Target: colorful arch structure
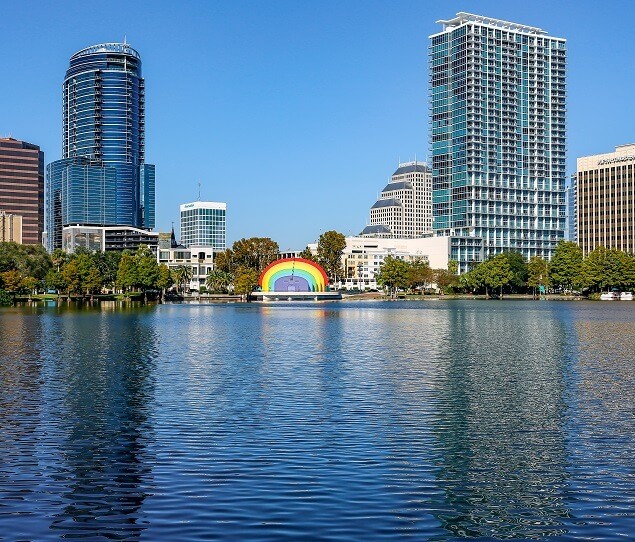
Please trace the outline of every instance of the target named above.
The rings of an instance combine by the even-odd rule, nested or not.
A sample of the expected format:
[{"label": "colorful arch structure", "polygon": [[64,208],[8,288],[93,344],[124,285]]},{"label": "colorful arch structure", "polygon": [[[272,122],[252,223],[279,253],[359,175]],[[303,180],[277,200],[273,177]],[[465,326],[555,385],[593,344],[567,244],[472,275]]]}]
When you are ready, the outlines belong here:
[{"label": "colorful arch structure", "polygon": [[283,258],[275,261],[268,265],[261,274],[259,279],[259,283],[262,292],[278,292],[282,293],[309,292],[328,292],[328,279],[326,273],[320,265],[310,260],[302,258]]}]

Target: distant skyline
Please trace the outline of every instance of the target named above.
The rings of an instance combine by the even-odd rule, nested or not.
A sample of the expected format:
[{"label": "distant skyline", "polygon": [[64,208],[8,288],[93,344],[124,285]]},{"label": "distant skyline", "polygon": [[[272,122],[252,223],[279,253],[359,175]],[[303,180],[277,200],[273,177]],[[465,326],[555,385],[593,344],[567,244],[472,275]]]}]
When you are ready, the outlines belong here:
[{"label": "distant skyline", "polygon": [[157,230],[166,232],[179,218],[179,204],[197,200],[200,181],[202,200],[227,202],[227,244],[237,239],[256,235],[272,237],[283,248],[301,249],[329,228],[356,235],[368,221],[368,210],[399,162],[429,157],[428,94],[428,36],[441,28],[435,22],[465,11],[540,27],[551,35],[568,39],[568,175],[575,171],[575,157],[612,151],[615,146],[634,142],[635,110],[630,63],[635,45],[630,38],[635,2],[508,2],[483,0],[434,2],[411,1],[379,2],[190,2],[179,6],[165,1],[127,3],[125,17],[106,3],[86,2],[3,3],[2,12],[3,87],[0,102],[0,134],[40,145],[47,164],[62,157],[62,80],[71,55],[82,48],[101,42],[127,41],[141,53],[146,84],[146,161],[156,164]]}]

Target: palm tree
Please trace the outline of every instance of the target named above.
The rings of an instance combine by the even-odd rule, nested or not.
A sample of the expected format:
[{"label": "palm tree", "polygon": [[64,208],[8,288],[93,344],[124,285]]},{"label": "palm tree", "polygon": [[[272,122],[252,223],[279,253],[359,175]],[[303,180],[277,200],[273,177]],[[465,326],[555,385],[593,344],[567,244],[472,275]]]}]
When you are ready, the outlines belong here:
[{"label": "palm tree", "polygon": [[210,291],[215,292],[222,292],[226,293],[228,291],[229,287],[232,282],[232,278],[231,274],[221,270],[214,269],[209,271],[206,280],[206,286]]},{"label": "palm tree", "polygon": [[190,266],[180,265],[174,268],[173,273],[174,279],[178,286],[182,286],[182,292],[185,293],[185,286],[191,279],[193,274],[192,270]]}]

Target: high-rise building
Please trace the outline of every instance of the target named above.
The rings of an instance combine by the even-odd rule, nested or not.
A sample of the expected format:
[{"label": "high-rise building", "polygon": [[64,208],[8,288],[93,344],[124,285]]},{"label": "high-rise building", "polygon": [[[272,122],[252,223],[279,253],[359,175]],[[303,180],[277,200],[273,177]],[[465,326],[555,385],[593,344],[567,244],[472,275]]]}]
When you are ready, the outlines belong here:
[{"label": "high-rise building", "polygon": [[370,210],[370,225],[363,230],[361,235],[365,236],[401,238],[415,238],[432,232],[432,173],[425,163],[415,161],[400,164],[383,190],[379,198]]},{"label": "high-rise building", "polygon": [[576,176],[572,175],[570,182],[566,189],[565,195],[566,211],[566,221],[565,240],[575,242],[577,242],[577,216],[576,195],[577,187]]},{"label": "high-rise building", "polygon": [[186,247],[211,247],[215,250],[220,251],[225,250],[226,246],[226,203],[197,201],[196,202],[184,204],[180,206],[180,227],[181,243]]},{"label": "high-rise building", "polygon": [[44,225],[44,155],[38,146],[11,138],[0,138],[0,211],[22,216],[22,242],[26,244],[41,244]]},{"label": "high-rise building", "polygon": [[62,246],[62,229],[67,225],[118,226],[152,229],[155,224],[155,166],[145,162],[145,83],[142,75],[140,54],[126,43],[105,43],[86,48],[73,55],[63,83],[63,146],[62,159],[47,166],[46,206],[47,249],[51,250]]},{"label": "high-rise building", "polygon": [[615,152],[577,158],[576,188],[577,240],[585,255],[599,246],[614,248],[635,254],[635,144],[617,146]]},{"label": "high-rise building", "polygon": [[565,237],[565,169],[566,45],[564,39],[549,36],[540,28],[459,12],[454,19],[438,21],[443,27],[442,31],[431,36],[429,54],[431,82],[431,127],[434,231],[443,234],[482,237],[486,256],[508,251],[519,251],[527,258],[537,255],[549,259],[557,243]]}]

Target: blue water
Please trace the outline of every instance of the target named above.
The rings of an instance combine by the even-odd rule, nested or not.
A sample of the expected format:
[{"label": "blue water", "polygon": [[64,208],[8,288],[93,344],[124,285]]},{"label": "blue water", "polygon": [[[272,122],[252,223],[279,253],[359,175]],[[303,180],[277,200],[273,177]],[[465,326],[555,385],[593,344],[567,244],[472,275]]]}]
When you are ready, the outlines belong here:
[{"label": "blue water", "polygon": [[624,540],[635,536],[635,303],[462,301],[336,303],[313,305],[170,305],[124,309],[108,303],[96,308],[16,308],[0,310],[0,540],[16,540],[430,540],[479,539]]}]

